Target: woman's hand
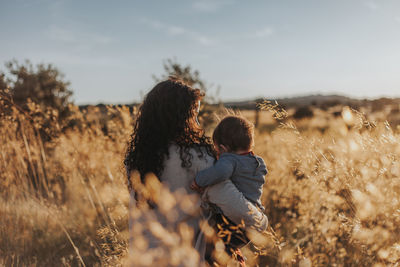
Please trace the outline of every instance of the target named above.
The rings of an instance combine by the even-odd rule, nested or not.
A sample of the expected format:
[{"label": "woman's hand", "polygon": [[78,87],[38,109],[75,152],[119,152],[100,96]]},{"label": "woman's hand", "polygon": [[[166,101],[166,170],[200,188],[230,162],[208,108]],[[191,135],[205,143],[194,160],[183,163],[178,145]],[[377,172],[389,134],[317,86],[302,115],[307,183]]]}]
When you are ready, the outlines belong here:
[{"label": "woman's hand", "polygon": [[268,219],[266,215],[262,212],[254,205],[244,197],[242,193],[238,190],[231,180],[226,180],[222,182],[208,187],[207,187],[202,197],[204,201],[208,201],[218,206],[222,211],[224,215],[237,224],[244,222],[246,228],[249,227],[256,229],[258,231],[265,231],[268,226]]}]

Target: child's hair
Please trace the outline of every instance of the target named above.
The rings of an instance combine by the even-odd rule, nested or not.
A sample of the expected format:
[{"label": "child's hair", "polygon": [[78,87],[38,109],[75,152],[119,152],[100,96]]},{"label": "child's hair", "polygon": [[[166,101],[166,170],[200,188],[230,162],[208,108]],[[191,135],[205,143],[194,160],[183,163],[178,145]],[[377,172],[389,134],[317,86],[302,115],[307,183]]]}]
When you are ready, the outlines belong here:
[{"label": "child's hair", "polygon": [[230,151],[249,150],[253,145],[254,129],[254,125],[246,119],[242,117],[236,116],[229,116],[222,119],[215,129],[213,133],[213,141],[218,145],[223,145],[229,149]]}]

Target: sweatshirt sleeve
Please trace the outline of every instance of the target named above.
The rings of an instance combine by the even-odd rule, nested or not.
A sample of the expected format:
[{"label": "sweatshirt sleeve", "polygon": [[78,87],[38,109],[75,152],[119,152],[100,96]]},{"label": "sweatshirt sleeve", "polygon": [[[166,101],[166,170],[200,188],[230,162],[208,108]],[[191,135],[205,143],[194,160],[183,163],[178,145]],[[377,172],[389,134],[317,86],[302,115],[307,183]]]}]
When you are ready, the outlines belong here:
[{"label": "sweatshirt sleeve", "polygon": [[204,187],[212,185],[219,183],[228,179],[232,176],[234,169],[234,164],[233,160],[228,157],[223,157],[218,160],[214,165],[208,168],[197,173],[196,178],[195,176],[195,181],[200,187]]},{"label": "sweatshirt sleeve", "polygon": [[243,221],[247,227],[253,228],[259,231],[265,231],[268,226],[268,219],[266,215],[262,212],[254,205],[244,197],[242,193],[238,190],[231,180],[225,181],[206,188],[204,194],[202,195],[203,201],[207,201],[215,204],[222,210],[223,214],[233,221],[234,223],[239,224]]}]

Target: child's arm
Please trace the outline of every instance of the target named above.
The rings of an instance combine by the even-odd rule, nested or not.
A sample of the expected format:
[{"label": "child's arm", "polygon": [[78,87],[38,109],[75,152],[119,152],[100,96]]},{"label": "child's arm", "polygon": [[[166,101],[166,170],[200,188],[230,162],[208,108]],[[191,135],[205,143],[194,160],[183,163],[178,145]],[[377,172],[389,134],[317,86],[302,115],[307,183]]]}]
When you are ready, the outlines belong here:
[{"label": "child's arm", "polygon": [[200,187],[204,187],[219,183],[230,178],[232,176],[234,169],[234,162],[225,157],[220,159],[214,164],[214,165],[208,168],[197,173],[196,177],[195,178],[195,183]]}]

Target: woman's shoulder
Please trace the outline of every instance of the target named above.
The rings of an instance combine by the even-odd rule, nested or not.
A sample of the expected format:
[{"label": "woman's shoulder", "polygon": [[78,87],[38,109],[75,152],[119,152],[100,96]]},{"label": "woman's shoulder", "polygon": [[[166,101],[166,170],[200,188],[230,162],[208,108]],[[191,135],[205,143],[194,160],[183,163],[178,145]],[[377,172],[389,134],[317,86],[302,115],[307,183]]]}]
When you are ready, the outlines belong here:
[{"label": "woman's shoulder", "polygon": [[[212,164],[215,160],[214,156],[210,155],[205,146],[197,145],[199,146],[193,146],[188,149],[187,152],[190,158],[195,160],[206,161],[211,161]],[[176,144],[171,144],[169,147],[169,152],[170,158],[179,158],[180,160],[181,150],[182,148]]]},{"label": "woman's shoulder", "polygon": [[190,191],[190,184],[192,180],[197,172],[210,166],[212,166],[214,159],[213,157],[207,154],[205,149],[201,155],[200,151],[196,148],[190,148],[187,152],[187,154],[183,154],[183,157],[190,157],[189,165],[185,166],[181,158],[181,148],[175,144],[169,146],[169,155],[165,157],[164,163],[164,167],[161,176],[161,180],[169,183],[172,190],[179,188],[184,188]]},{"label": "woman's shoulder", "polygon": [[[196,167],[198,165],[211,165],[214,163],[215,159],[213,156],[208,153],[206,147],[202,146],[193,146],[186,151],[187,155],[183,155],[189,157],[191,162],[191,165]],[[180,165],[182,164],[181,153],[181,149],[183,149],[176,144],[171,144],[169,148],[169,155],[167,159],[166,158],[166,163],[174,164],[178,164]]]}]

